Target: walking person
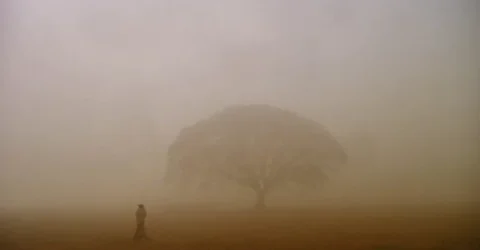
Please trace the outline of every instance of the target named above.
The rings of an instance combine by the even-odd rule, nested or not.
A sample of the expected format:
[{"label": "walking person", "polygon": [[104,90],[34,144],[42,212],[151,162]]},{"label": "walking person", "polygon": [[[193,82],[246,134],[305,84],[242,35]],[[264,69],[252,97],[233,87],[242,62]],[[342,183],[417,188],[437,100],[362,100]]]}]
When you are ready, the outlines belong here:
[{"label": "walking person", "polygon": [[145,207],[143,204],[139,204],[135,214],[136,218],[136,222],[137,228],[136,226],[136,231],[133,238],[134,241],[138,241],[142,239],[149,239],[146,234],[145,229],[145,221],[147,214]]}]

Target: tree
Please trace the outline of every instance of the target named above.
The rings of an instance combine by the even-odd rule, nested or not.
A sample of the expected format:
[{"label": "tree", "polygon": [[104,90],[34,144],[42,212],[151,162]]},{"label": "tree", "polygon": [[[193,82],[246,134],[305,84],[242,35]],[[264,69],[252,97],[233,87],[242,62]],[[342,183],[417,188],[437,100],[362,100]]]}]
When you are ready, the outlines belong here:
[{"label": "tree", "polygon": [[326,167],[345,162],[347,157],[342,147],[326,129],[315,121],[302,117],[295,113],[272,106],[260,105],[241,105],[228,107],[209,117],[183,129],[168,149],[168,160],[165,178],[166,182],[177,180],[184,183],[198,178],[206,182],[222,179],[230,180],[249,188],[256,192],[256,208],[264,208],[266,195],[275,188],[290,182],[297,183],[309,187],[313,187],[327,179],[325,172]]}]

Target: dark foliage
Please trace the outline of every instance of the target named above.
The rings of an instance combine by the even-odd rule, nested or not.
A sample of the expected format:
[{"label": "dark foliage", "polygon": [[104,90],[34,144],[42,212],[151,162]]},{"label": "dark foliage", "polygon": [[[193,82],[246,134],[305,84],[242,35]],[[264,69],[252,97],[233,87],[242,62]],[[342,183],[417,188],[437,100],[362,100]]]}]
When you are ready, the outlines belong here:
[{"label": "dark foliage", "polygon": [[283,184],[290,182],[313,187],[326,179],[325,167],[345,162],[347,157],[342,147],[328,131],[317,122],[300,116],[296,113],[267,105],[243,105],[226,108],[210,117],[182,130],[168,150],[168,167],[165,181],[180,180],[184,182],[194,177],[207,182],[219,179],[227,179],[256,190],[258,201],[258,206],[263,206],[264,197],[271,189]]}]

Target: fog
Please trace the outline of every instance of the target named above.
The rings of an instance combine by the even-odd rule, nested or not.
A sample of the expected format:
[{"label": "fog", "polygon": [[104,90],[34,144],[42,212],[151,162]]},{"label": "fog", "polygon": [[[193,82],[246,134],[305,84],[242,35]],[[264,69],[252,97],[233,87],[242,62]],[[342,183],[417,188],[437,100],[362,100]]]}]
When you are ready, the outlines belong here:
[{"label": "fog", "polygon": [[288,109],[314,119],[327,127],[349,151],[350,161],[317,195],[323,202],[390,202],[405,203],[420,202],[441,203],[473,201],[474,175],[478,167],[479,87],[476,39],[475,1],[435,0],[292,1],[280,0],[204,1],[92,0],[73,1],[55,0],[17,0],[10,2],[5,11],[1,123],[2,149],[0,206],[47,207],[85,204],[131,206],[141,202],[147,204],[160,201],[166,149],[181,129],[229,105],[236,104],[264,103]]}]

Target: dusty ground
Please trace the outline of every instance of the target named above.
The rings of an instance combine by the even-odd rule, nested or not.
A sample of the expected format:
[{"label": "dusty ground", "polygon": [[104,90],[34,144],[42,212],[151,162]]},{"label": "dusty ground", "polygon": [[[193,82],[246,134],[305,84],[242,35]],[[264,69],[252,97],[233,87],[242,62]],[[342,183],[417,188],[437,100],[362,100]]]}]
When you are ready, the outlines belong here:
[{"label": "dusty ground", "polygon": [[478,216],[473,211],[444,209],[438,206],[427,208],[351,208],[287,209],[273,208],[263,212],[245,211],[230,211],[216,212],[207,209],[199,210],[175,210],[156,212],[154,208],[150,209],[147,228],[153,241],[134,244],[131,239],[134,231],[134,222],[131,214],[124,213],[106,214],[76,214],[64,212],[22,214],[20,220],[8,225],[12,233],[5,238],[16,245],[0,246],[0,249],[102,249],[235,249],[330,249],[334,250],[353,249],[480,249],[480,244],[475,245],[475,237],[480,235],[480,231],[475,234],[475,225],[478,221]]}]

